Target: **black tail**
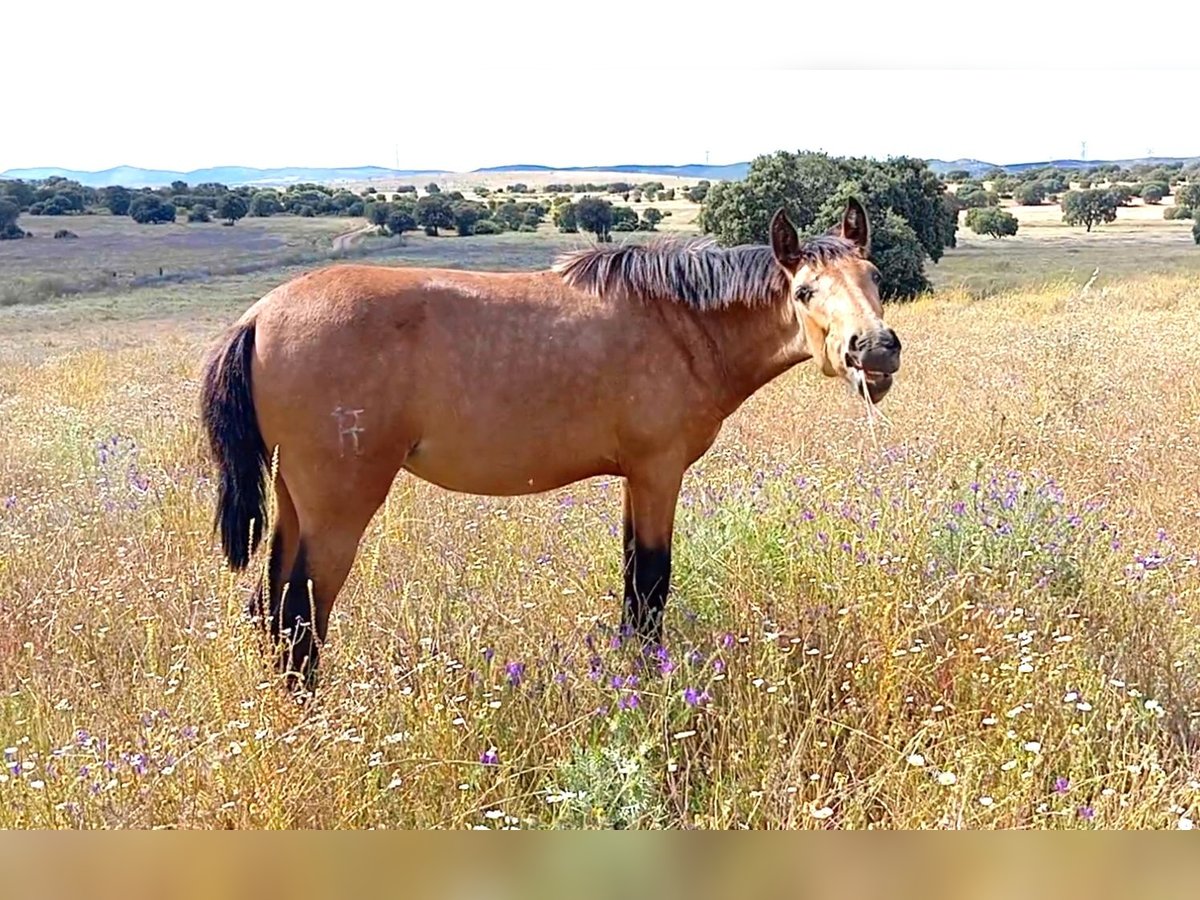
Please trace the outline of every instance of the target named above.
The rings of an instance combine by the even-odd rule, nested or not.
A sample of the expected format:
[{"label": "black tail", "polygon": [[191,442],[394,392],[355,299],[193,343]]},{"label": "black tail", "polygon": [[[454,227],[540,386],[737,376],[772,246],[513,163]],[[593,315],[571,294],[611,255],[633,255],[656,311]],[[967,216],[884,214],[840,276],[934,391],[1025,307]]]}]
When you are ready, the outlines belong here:
[{"label": "black tail", "polygon": [[214,528],[219,528],[225,556],[234,570],[244,570],[261,541],[267,509],[266,479],[267,451],[258,425],[252,397],[251,369],[255,346],[255,324],[251,322],[234,328],[229,338],[221,343],[207,362],[202,379],[201,411],[212,453],[219,469],[218,501]]}]

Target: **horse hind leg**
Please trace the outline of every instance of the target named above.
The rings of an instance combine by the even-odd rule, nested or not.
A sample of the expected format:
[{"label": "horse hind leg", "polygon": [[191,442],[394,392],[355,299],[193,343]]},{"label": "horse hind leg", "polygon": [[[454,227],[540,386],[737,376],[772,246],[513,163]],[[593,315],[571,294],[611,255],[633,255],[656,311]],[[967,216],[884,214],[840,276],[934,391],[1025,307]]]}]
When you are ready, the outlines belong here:
[{"label": "horse hind leg", "polygon": [[275,482],[276,511],[265,582],[260,578],[248,602],[246,611],[251,620],[266,624],[273,618],[278,618],[280,602],[286,576],[293,568],[299,544],[299,526],[296,510],[282,477],[276,473]]}]

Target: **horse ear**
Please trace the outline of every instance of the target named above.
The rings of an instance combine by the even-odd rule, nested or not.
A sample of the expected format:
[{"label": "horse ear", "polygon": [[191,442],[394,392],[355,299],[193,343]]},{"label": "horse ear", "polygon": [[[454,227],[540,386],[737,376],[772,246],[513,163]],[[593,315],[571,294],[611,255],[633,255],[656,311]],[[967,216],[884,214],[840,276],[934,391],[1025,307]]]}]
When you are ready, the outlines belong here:
[{"label": "horse ear", "polygon": [[785,211],[781,206],[773,216],[770,225],[770,232],[771,244],[774,256],[778,263],[785,268],[788,272],[793,274],[799,269],[802,256],[799,237],[796,230],[787,216]]},{"label": "horse ear", "polygon": [[841,224],[841,235],[858,246],[864,255],[870,251],[870,224],[866,210],[856,198],[851,198],[848,202]]}]

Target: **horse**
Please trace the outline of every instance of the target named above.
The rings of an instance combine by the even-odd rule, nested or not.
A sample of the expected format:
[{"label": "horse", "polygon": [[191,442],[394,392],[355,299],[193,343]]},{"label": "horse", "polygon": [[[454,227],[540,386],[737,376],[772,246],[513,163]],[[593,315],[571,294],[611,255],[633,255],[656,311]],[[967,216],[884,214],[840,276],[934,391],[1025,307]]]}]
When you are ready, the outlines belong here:
[{"label": "horse", "polygon": [[834,228],[803,241],[782,207],[770,219],[770,243],[721,248],[709,238],[601,245],[561,254],[549,268],[529,273],[341,264],[305,273],[261,296],[217,341],[202,369],[201,418],[219,474],[214,525],[231,571],[245,570],[263,539],[272,475],[276,512],[266,571],[248,602],[248,615],[270,625],[279,670],[291,684],[313,684],[333,605],[353,565],[363,533],[401,470],[453,492],[506,497],[544,492],[599,475],[623,479],[623,630],[648,646],[662,643],[676,505],[684,473],[714,444],[724,421],[761,387],[799,363],[813,359],[825,376],[845,382],[872,405],[883,400],[900,365],[901,340],[883,321],[879,269],[869,260],[871,223],[861,202],[852,198]]}]

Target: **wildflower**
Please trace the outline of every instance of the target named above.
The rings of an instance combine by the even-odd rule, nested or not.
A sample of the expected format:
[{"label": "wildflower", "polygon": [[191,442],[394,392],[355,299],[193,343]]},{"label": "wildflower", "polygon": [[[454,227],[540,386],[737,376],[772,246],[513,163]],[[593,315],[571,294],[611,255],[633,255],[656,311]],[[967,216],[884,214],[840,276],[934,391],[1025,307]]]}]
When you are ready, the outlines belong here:
[{"label": "wildflower", "polygon": [[833,811],[830,807],[826,806],[818,809],[811,809],[811,815],[815,818],[821,820],[826,819],[833,815]]},{"label": "wildflower", "polygon": [[17,499],[15,495],[11,495],[6,498],[4,502],[4,509],[10,511],[16,507],[17,503]]},{"label": "wildflower", "polygon": [[699,691],[694,687],[689,687],[683,691],[683,700],[690,706],[695,706],[707,703],[710,699],[709,694],[705,691]]},{"label": "wildflower", "polygon": [[957,776],[951,772],[940,772],[937,776],[938,783],[944,786],[953,786],[957,781]]},{"label": "wildflower", "polygon": [[907,759],[908,764],[917,767],[924,767],[926,760],[920,753],[913,753],[908,756]]},{"label": "wildflower", "polygon": [[1040,753],[1041,745],[1039,741],[1030,741],[1023,744],[1023,749],[1031,753],[1036,754]]},{"label": "wildflower", "polygon": [[497,749],[495,747],[491,747],[480,756],[480,763],[486,766],[495,766],[499,764],[499,758]]},{"label": "wildflower", "polygon": [[640,700],[637,693],[635,692],[624,696],[618,700],[618,708],[625,710],[629,710],[636,709],[640,704]]},{"label": "wildflower", "polygon": [[723,649],[727,649],[733,646],[735,639],[733,635],[727,632],[722,636],[721,645]]},{"label": "wildflower", "polygon": [[489,647],[484,649],[482,653],[484,658],[485,662],[490,663],[494,657],[495,653],[494,649]]},{"label": "wildflower", "polygon": [[985,807],[990,808],[994,803],[994,799],[989,796],[983,796],[979,798],[979,803]]},{"label": "wildflower", "polygon": [[1060,776],[1055,780],[1054,788],[1055,792],[1061,795],[1067,793],[1070,787],[1070,781],[1068,777]]},{"label": "wildflower", "polygon": [[961,517],[965,512],[965,504],[961,501],[957,501],[952,504],[951,510],[954,516]]},{"label": "wildflower", "polygon": [[1079,817],[1086,821],[1090,821],[1094,818],[1095,812],[1093,807],[1089,805],[1079,807],[1078,812]]},{"label": "wildflower", "polygon": [[660,673],[665,676],[670,674],[675,668],[674,662],[670,660],[669,653],[665,647],[659,645],[654,652],[654,656],[658,660]]},{"label": "wildflower", "polygon": [[505,668],[509,683],[514,688],[519,686],[522,681],[525,669],[524,663],[510,661]]},{"label": "wildflower", "polygon": [[1186,816],[1181,816],[1177,824],[1177,830],[1192,830],[1194,827],[1194,823],[1192,819]]}]

